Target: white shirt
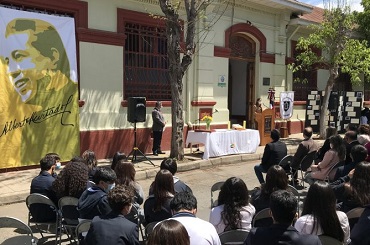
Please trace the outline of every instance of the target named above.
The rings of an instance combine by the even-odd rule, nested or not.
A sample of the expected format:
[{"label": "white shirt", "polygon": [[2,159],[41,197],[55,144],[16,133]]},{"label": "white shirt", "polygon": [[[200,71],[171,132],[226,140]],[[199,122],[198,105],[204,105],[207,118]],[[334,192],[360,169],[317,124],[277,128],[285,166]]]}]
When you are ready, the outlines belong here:
[{"label": "white shirt", "polygon": [[[224,209],[224,205],[219,205],[221,206],[214,207],[211,211],[209,220],[211,224],[213,224],[218,234],[219,234],[225,231],[226,225],[223,221],[221,215]],[[241,225],[240,229],[247,230],[245,231],[250,231],[251,227],[252,220],[255,213],[255,207],[251,204],[250,203],[246,206],[242,207],[241,212],[240,210],[241,220]]]},{"label": "white shirt", "polygon": [[190,239],[190,245],[221,245],[219,237],[213,225],[210,223],[196,217],[190,213],[185,212],[181,212],[176,214],[171,218],[180,222],[186,229],[189,235]]},{"label": "white shirt", "polygon": [[[302,215],[296,222],[294,226],[300,233],[307,234],[321,235],[323,232],[319,224],[317,231],[312,229],[313,228],[315,221],[312,215]],[[344,238],[345,244],[349,244],[350,242],[350,227],[349,222],[347,216],[344,212],[340,211],[336,211],[339,221],[344,233]]]}]

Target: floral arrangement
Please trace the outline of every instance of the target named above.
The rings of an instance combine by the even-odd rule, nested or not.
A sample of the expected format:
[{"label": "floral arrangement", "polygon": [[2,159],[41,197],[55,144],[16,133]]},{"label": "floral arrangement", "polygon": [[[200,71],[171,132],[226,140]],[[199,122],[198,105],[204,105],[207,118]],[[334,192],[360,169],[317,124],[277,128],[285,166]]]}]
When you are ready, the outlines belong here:
[{"label": "floral arrangement", "polygon": [[212,122],[213,118],[211,116],[207,115],[206,115],[200,120],[206,122],[206,124],[210,124]]}]

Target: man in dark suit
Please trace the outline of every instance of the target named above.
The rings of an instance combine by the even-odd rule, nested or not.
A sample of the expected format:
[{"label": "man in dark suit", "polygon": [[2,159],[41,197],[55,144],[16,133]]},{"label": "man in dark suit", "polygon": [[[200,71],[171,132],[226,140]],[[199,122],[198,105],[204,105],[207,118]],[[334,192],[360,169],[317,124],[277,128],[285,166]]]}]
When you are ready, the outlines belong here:
[{"label": "man in dark suit", "polygon": [[280,244],[299,245],[321,245],[320,239],[315,235],[309,235],[301,234],[291,225],[293,221],[296,216],[297,205],[297,200],[292,193],[285,190],[279,190],[272,193],[270,199],[270,208],[272,217],[274,222],[272,226],[266,227],[252,228],[244,244],[245,245],[276,245]]},{"label": "man in dark suit", "polygon": [[261,184],[264,183],[263,173],[267,173],[268,170],[271,166],[279,164],[282,158],[286,156],[287,154],[287,149],[286,144],[280,141],[280,134],[278,130],[275,129],[271,131],[271,135],[270,136],[272,140],[272,142],[267,144],[265,147],[262,159],[261,164],[257,165],[254,167],[255,173],[258,179]]},{"label": "man in dark suit", "polygon": [[298,183],[297,176],[298,170],[300,166],[300,163],[305,156],[309,153],[313,151],[317,151],[318,149],[317,143],[312,139],[312,133],[313,135],[312,128],[308,127],[304,129],[303,134],[304,140],[300,143],[296,152],[293,158],[293,160],[291,164],[292,172],[293,172],[292,177],[292,182],[294,181],[297,186]]},{"label": "man in dark suit", "polygon": [[153,135],[153,145],[152,152],[153,150],[153,155],[157,156],[159,154],[163,154],[165,153],[161,151],[161,143],[163,131],[164,128],[166,123],[164,119],[164,117],[161,111],[162,105],[161,101],[157,101],[155,107],[152,112],[152,117],[153,123],[152,127]]},{"label": "man in dark suit", "polygon": [[351,130],[346,132],[344,137],[346,148],[346,154],[345,165],[352,163],[351,153],[351,149],[356,145],[358,145],[360,144],[357,139],[357,132]]},{"label": "man in dark suit", "polygon": [[104,245],[111,244],[134,245],[139,245],[138,232],[138,226],[124,217],[131,211],[133,196],[133,191],[121,185],[112,189],[108,194],[108,200],[109,204],[113,211],[107,215],[97,216],[93,219],[85,240],[85,244]]}]

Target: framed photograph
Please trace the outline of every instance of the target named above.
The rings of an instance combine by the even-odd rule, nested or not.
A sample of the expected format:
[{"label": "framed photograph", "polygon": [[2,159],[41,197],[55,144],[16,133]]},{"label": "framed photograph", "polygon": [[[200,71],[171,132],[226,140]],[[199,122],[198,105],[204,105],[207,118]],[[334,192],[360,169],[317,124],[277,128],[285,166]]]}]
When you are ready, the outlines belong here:
[{"label": "framed photograph", "polygon": [[352,106],[352,101],[347,101],[346,104],[347,108],[349,106]]},{"label": "framed photograph", "polygon": [[357,92],[357,98],[362,98],[362,92]]},{"label": "framed photograph", "polygon": [[346,116],[345,119],[346,121],[350,121],[350,117],[348,116]]}]

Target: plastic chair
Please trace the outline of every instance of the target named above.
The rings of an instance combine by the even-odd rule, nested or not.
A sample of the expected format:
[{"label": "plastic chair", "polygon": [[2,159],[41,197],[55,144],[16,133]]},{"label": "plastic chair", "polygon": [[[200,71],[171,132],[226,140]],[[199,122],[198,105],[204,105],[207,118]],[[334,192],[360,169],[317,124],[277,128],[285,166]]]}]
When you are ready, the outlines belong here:
[{"label": "plastic chair", "polygon": [[[61,223],[71,243],[75,238],[74,232],[79,222],[79,213],[77,209],[78,201],[78,199],[74,197],[67,196],[60,199],[59,200],[58,204],[61,214]],[[62,233],[60,233],[60,239],[61,241],[61,237]]]},{"label": "plastic chair", "polygon": [[364,208],[360,207],[356,207],[358,208],[354,208],[347,212],[346,214],[348,218],[350,226],[350,228],[351,230],[358,221],[360,217],[364,211]]},{"label": "plastic chair", "polygon": [[231,230],[219,234],[219,237],[222,245],[243,245],[249,233],[248,231],[242,230]]},{"label": "plastic chair", "polygon": [[78,244],[83,244],[82,242],[86,236],[86,235],[90,228],[92,220],[83,220],[82,222],[77,225],[75,232],[77,234],[75,234],[78,239]]},{"label": "plastic chair", "polygon": [[270,208],[266,208],[260,211],[253,217],[252,224],[253,227],[265,227],[271,225],[273,222],[272,216],[270,212]]},{"label": "plastic chair", "polygon": [[307,172],[307,171],[311,166],[313,163],[316,156],[317,151],[313,151],[309,153],[302,159],[302,160],[300,164],[300,169],[299,169],[301,173],[301,180],[302,184],[304,188],[304,182],[305,184],[304,178],[304,174],[302,173]]},{"label": "plastic chair", "polygon": [[220,191],[220,190],[223,185],[225,181],[222,181],[218,182],[212,185],[211,190],[211,208],[216,207],[218,204],[218,200],[216,199],[214,199],[214,192],[219,191]]},{"label": "plastic chair", "polygon": [[27,235],[21,234],[17,235],[7,239],[0,244],[5,245],[23,244],[26,245],[35,245],[37,244],[37,240],[38,239],[34,238],[33,233],[30,227],[19,219],[11,217],[0,217],[0,228],[14,228],[22,230]]},{"label": "plastic chair", "polygon": [[324,235],[319,235],[319,238],[322,244],[323,245],[343,245],[344,243],[332,237]]},{"label": "plastic chair", "polygon": [[291,175],[292,175],[291,167],[290,167],[293,160],[293,156],[291,155],[286,155],[286,156],[282,158],[278,165],[282,167],[284,169],[288,176]]},{"label": "plastic chair", "polygon": [[38,225],[55,225],[55,244],[58,244],[58,232],[60,232],[61,224],[61,216],[59,211],[56,205],[46,196],[36,193],[34,193],[29,195],[26,199],[26,204],[29,211],[28,220],[28,225],[35,224],[37,229],[40,233],[42,237],[44,237],[42,231]]}]

